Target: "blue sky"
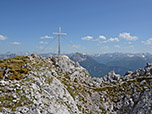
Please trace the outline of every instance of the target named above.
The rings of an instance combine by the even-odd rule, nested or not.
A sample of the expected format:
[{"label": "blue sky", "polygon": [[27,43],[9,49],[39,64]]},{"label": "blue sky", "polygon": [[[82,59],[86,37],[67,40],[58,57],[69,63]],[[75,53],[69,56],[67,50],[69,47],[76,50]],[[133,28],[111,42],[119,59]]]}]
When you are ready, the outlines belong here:
[{"label": "blue sky", "polygon": [[35,52],[39,53],[52,52],[57,52],[57,37],[51,33],[58,32],[58,27],[61,26],[63,32],[67,33],[67,36],[63,36],[61,39],[61,49],[62,53],[85,52],[90,54],[101,53],[121,52],[138,53],[144,53],[148,52],[151,53],[152,47],[152,0],[42,0],[0,0],[0,53],[13,52]]}]

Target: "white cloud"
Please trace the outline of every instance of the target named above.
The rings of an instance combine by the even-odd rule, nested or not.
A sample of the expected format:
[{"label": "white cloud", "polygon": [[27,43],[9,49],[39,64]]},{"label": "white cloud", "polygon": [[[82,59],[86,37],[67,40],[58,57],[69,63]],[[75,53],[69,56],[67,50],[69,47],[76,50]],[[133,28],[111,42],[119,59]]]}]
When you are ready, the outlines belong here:
[{"label": "white cloud", "polygon": [[120,45],[114,45],[115,48],[120,48]]},{"label": "white cloud", "polygon": [[6,36],[0,35],[0,40],[6,40],[8,38]]},{"label": "white cloud", "polygon": [[73,48],[78,48],[76,49],[80,48],[80,45],[72,45]]},{"label": "white cloud", "polygon": [[130,33],[120,33],[119,36],[119,38],[125,39],[126,40],[135,41],[139,38],[136,36],[131,36]]},{"label": "white cloud", "polygon": [[80,39],[84,40],[92,40],[94,38],[91,36],[87,36]]},{"label": "white cloud", "polygon": [[98,37],[99,38],[94,41],[106,40],[106,37],[101,35]]},{"label": "white cloud", "polygon": [[18,45],[22,43],[19,42],[13,42],[10,44]]},{"label": "white cloud", "polygon": [[149,40],[143,41],[141,42],[148,45],[152,45],[152,38],[147,39]]},{"label": "white cloud", "polygon": [[40,44],[43,44],[43,41],[40,41]]},{"label": "white cloud", "polygon": [[119,39],[117,38],[111,38],[106,41],[104,42],[119,42]]},{"label": "white cloud", "polygon": [[48,44],[48,42],[40,41],[40,44]]},{"label": "white cloud", "polygon": [[47,36],[40,37],[40,39],[52,39],[54,37],[49,36],[45,35]]},{"label": "white cloud", "polygon": [[128,44],[131,44],[131,42],[128,42]]}]

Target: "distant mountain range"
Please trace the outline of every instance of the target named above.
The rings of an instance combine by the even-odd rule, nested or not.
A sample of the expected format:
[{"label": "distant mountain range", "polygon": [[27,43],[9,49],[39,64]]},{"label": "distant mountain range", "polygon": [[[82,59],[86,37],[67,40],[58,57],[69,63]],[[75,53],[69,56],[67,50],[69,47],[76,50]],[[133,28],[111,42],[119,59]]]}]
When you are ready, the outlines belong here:
[{"label": "distant mountain range", "polygon": [[74,53],[76,54],[71,54],[70,57],[73,61],[78,61],[80,64],[81,65],[87,69],[91,75],[91,76],[100,77],[105,75],[109,73],[107,72],[114,71],[119,74],[124,75],[128,70],[133,71],[140,68],[144,68],[144,67],[148,61],[149,62],[152,63],[152,54],[146,53],[138,53],[134,54],[126,53],[110,53],[97,55],[90,55],[79,53]]},{"label": "distant mountain range", "polygon": [[108,53],[106,54],[96,55],[92,55],[91,57],[98,62],[101,63],[105,64],[109,66],[116,66],[123,67],[127,68],[131,70],[135,70],[141,68],[143,68],[147,62],[148,62],[152,63],[152,54],[146,53],[138,53],[134,54],[126,53]]},{"label": "distant mountain range", "polygon": [[[90,55],[83,53],[75,53],[71,54],[65,54],[72,60],[76,62],[79,62],[81,66],[82,66],[88,70],[92,77],[101,77],[107,75],[109,71],[114,71],[119,74],[122,75],[123,75],[128,71],[135,71],[136,69],[143,68],[146,64],[148,62],[152,63],[152,54],[146,53],[138,53],[134,54],[128,53],[112,53],[100,54]],[[0,54],[0,59],[9,58],[13,57],[18,56],[30,55],[31,54],[27,52],[25,53],[9,53],[11,52],[4,54]],[[47,53],[43,54],[39,54],[37,55],[42,56],[48,58],[48,57],[56,55],[55,53]]]},{"label": "distant mountain range", "polygon": [[91,75],[91,76],[100,77],[105,75],[109,73],[107,72],[114,71],[122,75],[123,74],[129,70],[130,69],[122,66],[116,66],[114,65],[112,66],[97,62],[94,58],[93,60],[94,56],[90,56],[85,54],[77,53],[74,54],[71,54],[70,57],[70,59],[76,62],[79,62],[81,66],[82,66],[88,70]]},{"label": "distant mountain range", "polygon": [[[0,60],[7,58],[12,58],[18,56],[24,56],[31,55],[31,53],[27,52],[16,52],[14,53],[8,52],[4,54],[0,54]],[[55,56],[57,54],[53,53],[41,53],[43,54],[38,54],[36,55],[42,56],[47,58],[51,56]]]}]

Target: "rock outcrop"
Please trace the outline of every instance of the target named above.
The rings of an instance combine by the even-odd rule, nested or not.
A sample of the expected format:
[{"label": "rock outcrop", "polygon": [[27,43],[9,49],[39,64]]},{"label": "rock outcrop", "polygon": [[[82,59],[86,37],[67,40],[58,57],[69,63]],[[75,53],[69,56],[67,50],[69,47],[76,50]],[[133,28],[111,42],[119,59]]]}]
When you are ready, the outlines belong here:
[{"label": "rock outcrop", "polygon": [[93,77],[92,79],[87,70],[80,66],[78,62],[74,62],[70,60],[67,56],[56,57],[54,56],[47,59],[33,54],[31,56],[25,57],[21,57],[6,59],[0,61],[0,114],[64,114],[151,114],[152,112],[152,64],[148,63],[144,69],[139,69],[134,72],[128,71],[125,76],[121,76],[112,71],[103,78],[99,78]]}]

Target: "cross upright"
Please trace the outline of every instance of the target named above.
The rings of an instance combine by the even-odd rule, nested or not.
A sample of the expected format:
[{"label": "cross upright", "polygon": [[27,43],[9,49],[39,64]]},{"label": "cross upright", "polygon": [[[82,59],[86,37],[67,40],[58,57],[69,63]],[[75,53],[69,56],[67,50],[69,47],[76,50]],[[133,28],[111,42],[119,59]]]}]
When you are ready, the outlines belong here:
[{"label": "cross upright", "polygon": [[61,53],[60,48],[60,37],[63,36],[68,35],[65,33],[61,33],[61,27],[59,27],[58,32],[59,33],[53,33],[54,35],[58,35],[58,55],[59,57]]}]

